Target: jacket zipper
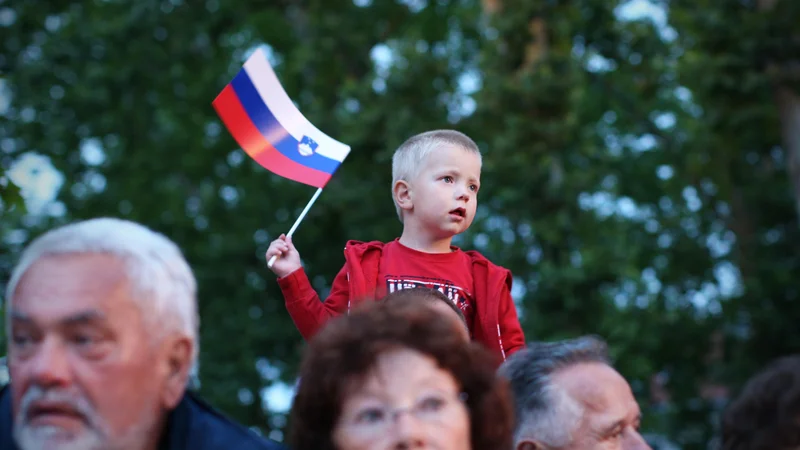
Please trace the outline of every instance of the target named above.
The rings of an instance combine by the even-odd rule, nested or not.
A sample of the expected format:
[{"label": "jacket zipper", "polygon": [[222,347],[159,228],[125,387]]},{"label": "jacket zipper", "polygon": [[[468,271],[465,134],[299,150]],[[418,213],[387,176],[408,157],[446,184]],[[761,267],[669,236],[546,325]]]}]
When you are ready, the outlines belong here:
[{"label": "jacket zipper", "polygon": [[506,360],[506,354],[503,346],[503,342],[500,327],[498,322],[496,325],[497,327],[498,339],[503,360]]}]

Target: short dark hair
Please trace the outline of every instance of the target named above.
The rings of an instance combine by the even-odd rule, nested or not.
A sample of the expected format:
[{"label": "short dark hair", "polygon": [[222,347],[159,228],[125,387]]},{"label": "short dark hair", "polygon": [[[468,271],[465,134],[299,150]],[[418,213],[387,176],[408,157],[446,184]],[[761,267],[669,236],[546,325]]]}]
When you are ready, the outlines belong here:
[{"label": "short dark hair", "polygon": [[739,397],[726,408],[722,422],[722,450],[786,450],[800,447],[800,354],[779,359],[748,381]]},{"label": "short dark hair", "polygon": [[489,450],[511,449],[511,434],[513,423],[513,411],[507,383],[495,376],[493,359],[490,353],[477,344],[466,342],[454,332],[452,323],[441,320],[440,314],[430,308],[401,308],[397,302],[366,302],[347,315],[334,318],[309,342],[300,369],[300,381],[290,415],[289,444],[293,450],[333,450],[332,432],[338,420],[347,391],[353,381],[364,377],[373,369],[380,354],[398,348],[405,348],[417,351],[434,359],[438,366],[452,375],[466,395],[466,404],[469,412],[472,447]]},{"label": "short dark hair", "polygon": [[425,287],[418,287],[414,288],[398,290],[388,294],[384,297],[383,301],[401,301],[399,302],[413,301],[420,299],[427,301],[440,301],[444,303],[458,315],[462,322],[466,325],[466,320],[464,314],[455,304],[455,303],[439,290]]},{"label": "short dark hair", "polygon": [[565,440],[570,432],[569,425],[553,427],[554,421],[567,420],[561,416],[561,406],[552,389],[552,376],[559,371],[581,363],[595,363],[610,364],[606,342],[596,336],[585,336],[575,339],[552,342],[535,342],[510,356],[501,366],[497,373],[510,381],[516,413],[515,435],[518,439],[521,434],[536,434],[535,438],[548,445],[561,446],[566,444]]}]

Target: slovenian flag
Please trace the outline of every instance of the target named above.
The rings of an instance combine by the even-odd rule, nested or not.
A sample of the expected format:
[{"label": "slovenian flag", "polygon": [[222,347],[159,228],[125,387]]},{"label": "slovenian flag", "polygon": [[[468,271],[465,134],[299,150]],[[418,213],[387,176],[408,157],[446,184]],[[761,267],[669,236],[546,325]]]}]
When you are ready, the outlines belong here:
[{"label": "slovenian flag", "polygon": [[349,153],[350,147],[325,135],[306,119],[295,106],[281,85],[267,58],[264,49],[258,49],[245,63],[241,70],[213,101],[212,105],[230,133],[245,152],[259,164],[273,173],[292,180],[322,189]]}]

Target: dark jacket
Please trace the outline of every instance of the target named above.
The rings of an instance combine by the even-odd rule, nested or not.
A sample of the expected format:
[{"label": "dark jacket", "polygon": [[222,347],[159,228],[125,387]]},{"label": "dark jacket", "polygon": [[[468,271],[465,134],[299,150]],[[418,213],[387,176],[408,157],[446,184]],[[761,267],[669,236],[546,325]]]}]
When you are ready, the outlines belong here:
[{"label": "dark jacket", "polygon": [[[169,415],[165,433],[158,450],[285,450],[279,444],[263,439],[248,429],[228,419],[188,391],[179,404]],[[12,420],[11,395],[9,387],[5,386],[0,391],[0,450],[19,450],[12,440]]]}]

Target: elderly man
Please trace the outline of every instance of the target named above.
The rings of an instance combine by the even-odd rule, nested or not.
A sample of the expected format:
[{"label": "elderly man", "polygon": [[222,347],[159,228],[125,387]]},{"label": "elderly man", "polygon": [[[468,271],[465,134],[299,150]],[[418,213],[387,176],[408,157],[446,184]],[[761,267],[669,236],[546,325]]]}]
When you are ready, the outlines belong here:
[{"label": "elderly man", "polygon": [[499,374],[510,381],[514,397],[517,420],[514,439],[516,450],[552,449],[575,450],[604,449],[636,450],[651,449],[639,433],[640,409],[626,380],[610,366],[605,343],[593,336],[552,343],[535,343],[513,355],[500,367]]},{"label": "elderly man", "polygon": [[35,240],[23,254],[10,279],[7,290],[6,327],[8,338],[8,363],[12,383],[0,392],[0,445],[1,449],[161,450],[274,449],[281,448],[221,416],[185,390],[198,354],[198,326],[196,282],[178,247],[163,236],[135,223],[113,219],[95,219],[55,229]]}]

